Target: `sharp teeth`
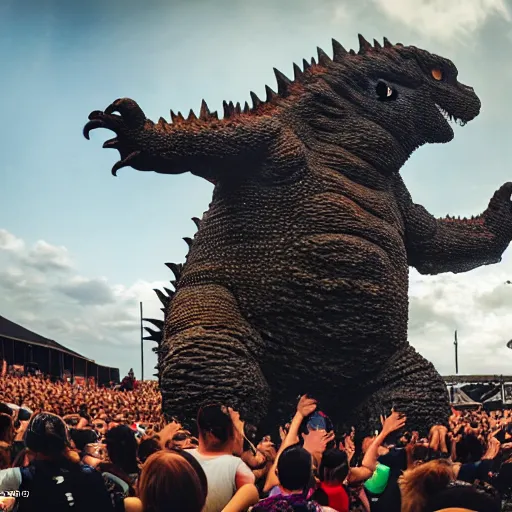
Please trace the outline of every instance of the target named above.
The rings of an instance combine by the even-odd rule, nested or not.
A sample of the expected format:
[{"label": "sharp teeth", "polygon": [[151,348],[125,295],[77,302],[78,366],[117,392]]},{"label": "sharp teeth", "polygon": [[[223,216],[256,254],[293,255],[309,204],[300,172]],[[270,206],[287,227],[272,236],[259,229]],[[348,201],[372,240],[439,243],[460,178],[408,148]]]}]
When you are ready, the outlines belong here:
[{"label": "sharp teeth", "polygon": [[447,121],[453,121],[457,123],[459,120],[451,114],[449,113],[440,106],[441,105],[436,104],[436,106],[441,114],[444,116]]}]

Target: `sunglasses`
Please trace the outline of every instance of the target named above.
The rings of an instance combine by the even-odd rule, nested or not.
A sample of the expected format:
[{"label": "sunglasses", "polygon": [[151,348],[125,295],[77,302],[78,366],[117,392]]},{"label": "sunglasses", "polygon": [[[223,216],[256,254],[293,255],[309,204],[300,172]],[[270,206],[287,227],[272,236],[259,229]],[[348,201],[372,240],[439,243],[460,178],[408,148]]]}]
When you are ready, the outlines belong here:
[{"label": "sunglasses", "polygon": [[106,427],[106,424],[104,423],[93,423],[93,427],[98,429],[102,429]]}]

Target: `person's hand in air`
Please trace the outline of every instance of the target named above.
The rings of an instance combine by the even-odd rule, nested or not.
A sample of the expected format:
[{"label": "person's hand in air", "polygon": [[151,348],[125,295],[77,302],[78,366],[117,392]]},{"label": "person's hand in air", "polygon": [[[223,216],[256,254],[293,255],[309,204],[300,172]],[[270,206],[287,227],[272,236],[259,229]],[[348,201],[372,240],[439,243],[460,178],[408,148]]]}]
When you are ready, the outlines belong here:
[{"label": "person's hand in air", "polygon": [[325,451],[328,444],[336,438],[334,432],[327,432],[324,430],[313,430],[306,434],[302,434],[304,442],[304,449],[305,449],[314,456],[323,454]]},{"label": "person's hand in air", "polygon": [[397,412],[393,411],[390,416],[389,416],[384,420],[382,429],[383,433],[390,434],[395,431],[399,430],[405,426],[407,419],[405,415]]},{"label": "person's hand in air", "polygon": [[300,399],[297,406],[297,413],[304,418],[310,415],[316,410],[317,406],[317,400],[310,398],[306,395],[302,395]]}]

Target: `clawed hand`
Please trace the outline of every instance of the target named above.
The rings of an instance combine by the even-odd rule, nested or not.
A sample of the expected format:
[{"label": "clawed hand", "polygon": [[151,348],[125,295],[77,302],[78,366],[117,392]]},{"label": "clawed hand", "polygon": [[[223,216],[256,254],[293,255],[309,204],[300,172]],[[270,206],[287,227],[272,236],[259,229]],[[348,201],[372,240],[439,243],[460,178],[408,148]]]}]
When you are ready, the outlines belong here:
[{"label": "clawed hand", "polygon": [[512,204],[511,200],[512,190],[512,182],[507,182],[497,190],[491,199],[488,207],[482,216],[486,225],[499,239],[503,239],[505,243],[509,243],[512,236]]},{"label": "clawed hand", "polygon": [[[130,99],[125,98],[117,100],[107,107],[104,112],[100,111],[91,112],[89,116],[89,122],[84,126],[83,133],[85,138],[89,140],[89,135],[92,130],[99,128],[103,128],[108,129],[116,133],[116,137],[105,142],[102,147],[117,149],[121,155],[121,160],[115,164],[111,172],[115,176],[118,170],[123,167],[130,166],[139,170],[150,170],[147,165],[147,158],[142,157],[142,147],[140,147],[140,142],[143,138],[141,134],[146,126],[149,122],[136,102]],[[117,111],[119,115],[114,114]]]}]

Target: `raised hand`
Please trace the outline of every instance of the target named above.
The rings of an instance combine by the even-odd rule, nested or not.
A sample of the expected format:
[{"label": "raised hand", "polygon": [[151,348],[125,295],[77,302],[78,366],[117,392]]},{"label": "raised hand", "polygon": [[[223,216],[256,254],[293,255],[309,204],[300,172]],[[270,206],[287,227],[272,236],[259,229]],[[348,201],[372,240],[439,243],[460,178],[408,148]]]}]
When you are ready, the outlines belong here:
[{"label": "raised hand", "polygon": [[310,398],[306,395],[303,395],[300,399],[297,408],[297,413],[304,418],[308,416],[316,410],[317,406],[317,400]]},{"label": "raised hand", "polygon": [[334,440],[335,436],[334,432],[327,432],[324,430],[314,430],[306,434],[302,434],[304,441],[304,448],[310,453],[314,455],[317,454],[322,454],[325,450],[328,443]]},{"label": "raised hand", "polygon": [[400,413],[396,412],[392,412],[390,416],[384,420],[383,427],[383,432],[389,434],[398,430],[399,430],[405,426],[407,420],[406,416]]},{"label": "raised hand", "polygon": [[182,430],[182,425],[176,421],[172,421],[163,428],[159,433],[161,446],[164,447],[168,441],[172,441],[173,438],[178,431]]}]

